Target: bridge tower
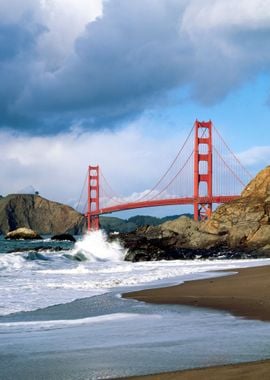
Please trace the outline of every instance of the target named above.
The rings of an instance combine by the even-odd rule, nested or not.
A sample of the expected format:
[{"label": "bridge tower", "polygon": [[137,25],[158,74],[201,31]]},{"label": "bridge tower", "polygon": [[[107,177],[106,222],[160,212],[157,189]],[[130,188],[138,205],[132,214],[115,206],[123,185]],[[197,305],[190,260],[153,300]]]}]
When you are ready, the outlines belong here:
[{"label": "bridge tower", "polygon": [[87,207],[87,211],[86,215],[87,219],[87,227],[88,231],[93,230],[98,230],[99,228],[99,215],[95,213],[100,210],[99,209],[99,189],[100,191],[99,184],[99,166],[89,166],[88,169],[88,188]]},{"label": "bridge tower", "polygon": [[[195,131],[194,138],[195,136],[194,145],[194,220],[204,220],[210,217],[212,212],[212,180],[213,176],[212,153],[212,121],[204,122],[200,122],[196,119],[194,126]],[[205,190],[206,185],[206,193],[202,194],[202,190]],[[202,198],[204,199],[202,203]]]}]

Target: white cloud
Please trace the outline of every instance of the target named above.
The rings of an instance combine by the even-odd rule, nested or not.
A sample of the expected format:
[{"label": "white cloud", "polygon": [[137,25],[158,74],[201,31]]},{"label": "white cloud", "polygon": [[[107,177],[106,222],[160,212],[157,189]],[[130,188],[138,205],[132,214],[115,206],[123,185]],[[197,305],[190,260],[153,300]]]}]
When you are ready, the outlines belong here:
[{"label": "white cloud", "polygon": [[217,0],[208,0],[203,2],[200,0],[194,0],[188,2],[183,18],[182,25],[182,30],[187,31],[192,35],[200,33],[202,31],[213,32],[213,29],[219,30],[224,32],[224,28],[226,29],[240,27],[244,27],[250,29],[255,29],[269,26],[270,22],[270,5],[268,0]]},{"label": "white cloud", "polygon": [[165,190],[163,191],[156,190],[150,189],[146,189],[146,190],[139,192],[134,192],[127,196],[118,197],[120,196],[115,196],[109,199],[108,200],[105,196],[104,198],[102,207],[107,207],[116,206],[120,204],[126,203],[139,202],[161,199],[173,199],[179,197],[179,194],[173,193],[171,193]]},{"label": "white cloud", "polygon": [[255,146],[243,152],[238,153],[237,156],[240,160],[245,166],[253,167],[257,168],[259,166],[261,169],[265,166],[270,164],[270,146]]},{"label": "white cloud", "polygon": [[39,1],[35,0],[23,0],[25,1],[17,0],[12,0],[12,4],[11,5],[11,1],[8,1],[4,0],[0,2],[0,7],[1,21],[7,23],[17,23],[25,16],[30,15],[28,14],[35,15],[39,11],[40,5]]},{"label": "white cloud", "polygon": [[83,33],[87,24],[93,21],[102,14],[102,0],[48,0],[40,0],[40,21],[48,28],[48,32],[42,36],[39,42],[39,51],[42,58],[47,64],[47,69],[53,67],[58,68],[65,58],[72,54],[75,40]]},{"label": "white cloud", "polygon": [[[2,110],[1,125],[48,133],[63,130],[74,121],[84,121],[85,126],[91,128],[112,125],[138,114],[164,100],[171,90],[188,89],[190,97],[206,106],[216,104],[228,94],[261,74],[270,74],[270,49],[267,49],[270,35],[270,2],[263,0],[188,0],[138,0],[134,1],[120,0],[77,0],[47,0],[39,1],[27,0],[22,4],[17,0],[11,0],[14,6],[7,6],[8,0],[0,4],[4,23],[17,22],[17,29],[13,26],[13,34],[4,28],[2,32],[4,43],[1,47],[4,63],[9,59],[8,68],[0,70],[1,89],[3,93],[13,92],[9,97],[1,97],[0,106]],[[38,29],[36,24],[45,25],[45,29]]]},{"label": "white cloud", "polygon": [[145,130],[145,121],[142,119],[120,131],[80,132],[78,128],[70,132],[60,134],[55,136],[31,137],[9,132],[0,132],[0,149],[1,153],[0,162],[1,167],[0,176],[1,189],[0,194],[16,192],[31,185],[43,196],[56,200],[74,204],[78,201],[88,165],[100,165],[102,171],[116,192],[128,199],[134,198],[134,192],[141,192],[155,184],[166,169],[176,154],[187,132],[182,130],[180,134],[164,138],[156,137],[149,137],[149,131]]},{"label": "white cloud", "polygon": [[38,45],[38,63],[42,62],[45,70],[55,69],[62,65],[65,58],[72,54],[75,40],[83,33],[87,24],[93,21],[98,17],[102,15],[102,0],[38,0],[12,0],[12,7],[10,1],[4,0],[0,4],[0,8],[1,22],[15,24],[19,24],[28,20],[29,23],[34,22],[46,27],[47,31],[39,38]]}]

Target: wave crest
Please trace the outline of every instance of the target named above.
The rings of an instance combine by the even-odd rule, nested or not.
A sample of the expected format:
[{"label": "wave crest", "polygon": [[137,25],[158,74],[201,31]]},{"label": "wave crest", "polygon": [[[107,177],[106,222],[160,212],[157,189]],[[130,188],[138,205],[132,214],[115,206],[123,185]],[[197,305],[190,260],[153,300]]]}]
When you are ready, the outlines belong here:
[{"label": "wave crest", "polygon": [[99,230],[100,231],[93,231],[86,233],[81,241],[77,241],[72,252],[72,256],[76,259],[78,256],[82,262],[84,258],[90,261],[94,262],[103,261],[110,261],[114,262],[119,261],[123,261],[126,252],[125,250],[118,241],[109,242],[106,235],[103,231]]}]

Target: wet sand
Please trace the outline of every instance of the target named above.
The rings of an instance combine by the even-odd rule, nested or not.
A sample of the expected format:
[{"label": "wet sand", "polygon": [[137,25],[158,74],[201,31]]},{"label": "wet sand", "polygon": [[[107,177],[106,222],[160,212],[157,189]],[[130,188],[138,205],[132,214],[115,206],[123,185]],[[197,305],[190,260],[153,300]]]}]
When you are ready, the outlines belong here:
[{"label": "wet sand", "polygon": [[[229,312],[236,316],[265,321],[270,321],[270,266],[264,266],[262,267],[248,268],[233,270],[236,274],[204,280],[189,281],[179,285],[165,288],[152,289],[123,294],[123,298],[133,298],[140,301],[159,304],[178,304],[217,309]],[[258,362],[222,366],[152,375],[148,376],[131,377],[130,380],[141,379],[165,380],[169,379],[192,380],[232,379],[237,380],[243,379],[252,380],[258,378],[263,380],[270,379],[270,360]]]},{"label": "wet sand", "polygon": [[128,380],[253,380],[257,379],[264,380],[270,380],[270,360],[258,362],[232,365],[221,366],[217,366],[209,368],[191,370],[175,372],[171,372],[159,374],[144,376],[133,377],[129,377]]},{"label": "wet sand", "polygon": [[140,301],[159,304],[178,304],[202,307],[211,308],[227,311],[237,316],[241,316],[246,318],[270,321],[270,266],[264,266],[260,267],[256,267],[233,270],[232,272],[237,272],[237,274],[209,279],[193,281],[189,281],[179,285],[165,288],[151,289],[123,294],[123,298],[133,298]]}]

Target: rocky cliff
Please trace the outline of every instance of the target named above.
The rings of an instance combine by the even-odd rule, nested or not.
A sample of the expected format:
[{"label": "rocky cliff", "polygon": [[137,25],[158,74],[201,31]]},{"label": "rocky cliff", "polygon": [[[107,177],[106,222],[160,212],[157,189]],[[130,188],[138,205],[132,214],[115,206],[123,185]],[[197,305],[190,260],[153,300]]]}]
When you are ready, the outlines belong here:
[{"label": "rocky cliff", "polygon": [[56,234],[67,233],[76,234],[81,233],[85,225],[85,218],[71,207],[55,202],[43,198],[38,195],[22,194],[12,194],[0,199],[0,231],[3,235],[17,228],[22,227],[30,228],[41,234]]},{"label": "rocky cliff", "polygon": [[124,235],[120,236],[125,247],[129,249],[127,258],[134,261],[141,260],[187,258],[192,258],[199,255],[200,256],[208,257],[219,254],[231,257],[233,257],[241,252],[241,257],[256,256],[270,256],[270,165],[263,170],[246,186],[239,199],[222,205],[216,210],[208,221],[204,222],[196,222],[186,217],[182,217],[173,221],[169,221],[157,227],[149,227],[142,229],[138,229],[136,233]]},{"label": "rocky cliff", "polygon": [[230,247],[235,247],[250,250],[256,249],[263,253],[270,254],[270,166],[268,166],[258,174],[246,187],[242,193],[240,199],[228,203],[221,206],[215,211],[210,219],[200,227],[200,231],[211,235],[217,237],[217,243],[224,242]]}]

